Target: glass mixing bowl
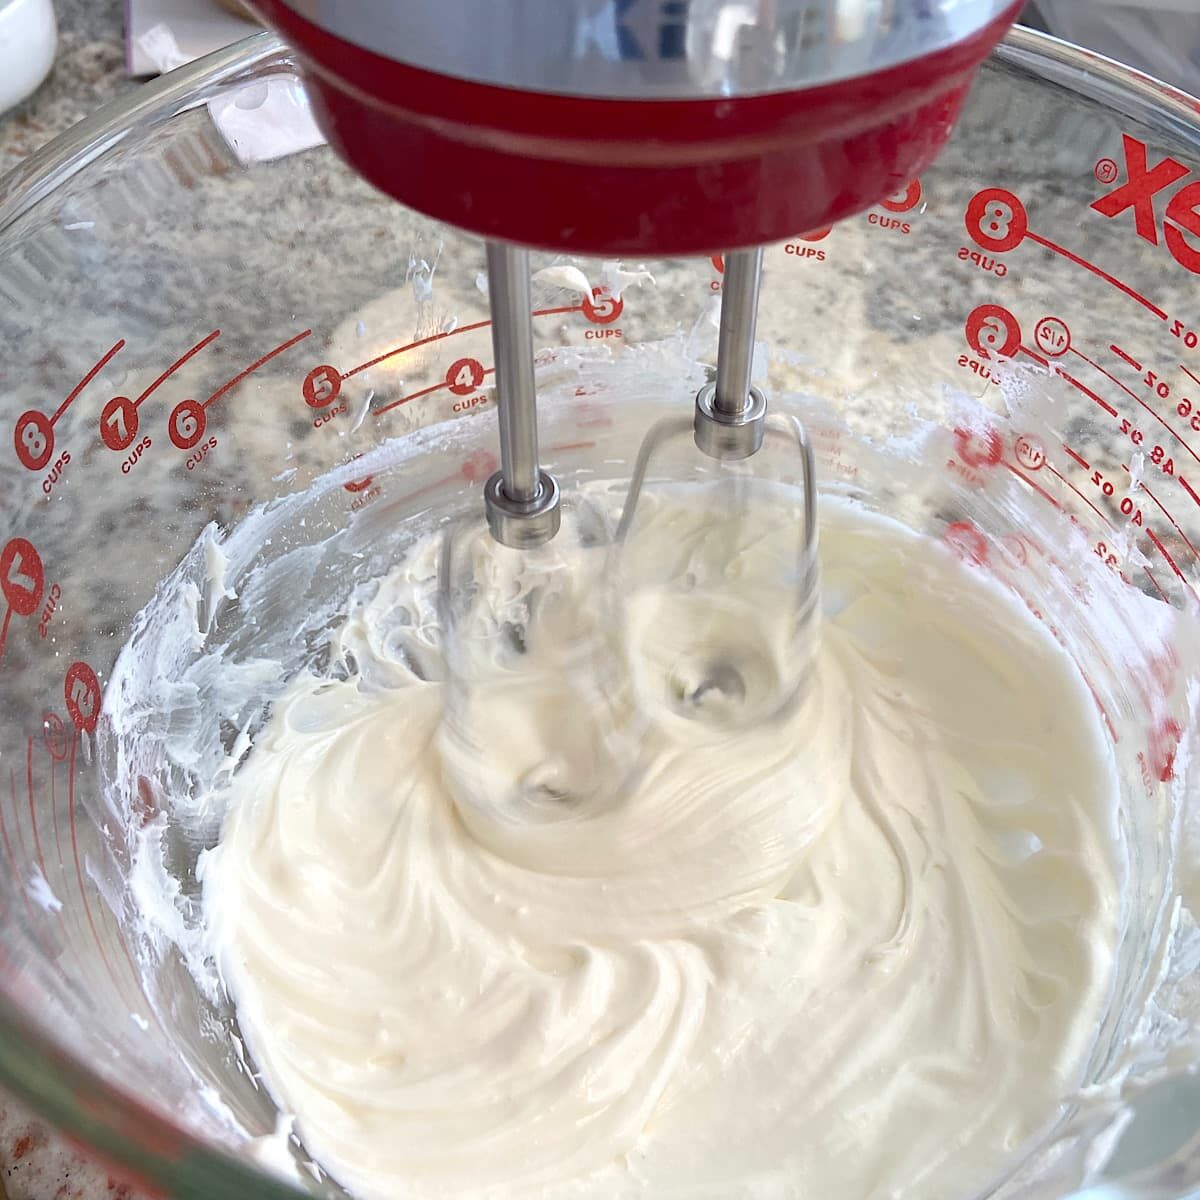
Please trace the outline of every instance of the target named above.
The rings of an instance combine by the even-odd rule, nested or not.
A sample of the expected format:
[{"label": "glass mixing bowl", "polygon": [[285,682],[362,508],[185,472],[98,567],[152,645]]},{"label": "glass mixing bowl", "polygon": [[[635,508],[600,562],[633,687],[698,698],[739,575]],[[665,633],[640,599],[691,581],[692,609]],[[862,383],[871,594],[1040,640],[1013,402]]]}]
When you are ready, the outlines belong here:
[{"label": "glass mixing bowl", "polygon": [[[330,614],[353,585],[384,570],[413,531],[474,507],[496,459],[482,245],[383,199],[305,135],[303,101],[290,53],[265,34],[165,77],[76,127],[0,183],[0,491],[0,864],[0,1082],[152,1189],[180,1197],[289,1196],[333,1182],[276,1166],[303,1159],[244,1062],[229,1003],[195,971],[198,857],[218,836],[220,813],[177,801],[199,793],[279,685],[265,680],[256,706],[211,700],[194,639],[157,635],[164,604],[189,603],[197,634],[234,672],[252,663],[264,637],[290,668],[319,657]],[[1199,1184],[1200,1093],[1191,1083],[1194,872],[1187,799],[1197,673],[1191,622],[1200,564],[1200,119],[1196,102],[1092,55],[1019,31],[985,66],[954,140],[936,167],[863,215],[768,249],[756,373],[771,397],[806,420],[823,484],[939,538],[1021,594],[1086,671],[1111,736],[1124,787],[1123,821],[1129,878],[1119,978],[1085,1083],[1041,1145],[1025,1148],[997,1195],[1062,1196],[1089,1182],[1128,1118],[1104,1195],[1180,1197]],[[535,257],[535,318],[547,463],[570,489],[583,478],[623,478],[654,417],[685,414],[715,350],[721,259],[620,264]],[[194,737],[173,737],[172,719],[190,700],[203,711]],[[132,636],[154,654],[119,653]]]}]

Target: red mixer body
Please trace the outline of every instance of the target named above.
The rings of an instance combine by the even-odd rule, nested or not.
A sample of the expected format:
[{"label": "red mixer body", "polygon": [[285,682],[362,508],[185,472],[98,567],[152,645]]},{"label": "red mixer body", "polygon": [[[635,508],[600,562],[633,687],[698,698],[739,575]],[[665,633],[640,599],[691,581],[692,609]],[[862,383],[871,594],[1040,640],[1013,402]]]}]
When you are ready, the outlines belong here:
[{"label": "red mixer body", "polygon": [[819,230],[900,190],[936,157],[952,130],[976,69],[1015,18],[1022,4],[1016,2],[962,40],[884,70],[816,86],[759,95],[672,99],[612,98],[540,93],[466,79],[402,63],[344,39],[303,17],[285,0],[255,0],[255,8],[300,54],[317,119],[333,148],[374,186],[414,209],[479,235],[560,252],[625,256],[694,255],[759,245]]}]

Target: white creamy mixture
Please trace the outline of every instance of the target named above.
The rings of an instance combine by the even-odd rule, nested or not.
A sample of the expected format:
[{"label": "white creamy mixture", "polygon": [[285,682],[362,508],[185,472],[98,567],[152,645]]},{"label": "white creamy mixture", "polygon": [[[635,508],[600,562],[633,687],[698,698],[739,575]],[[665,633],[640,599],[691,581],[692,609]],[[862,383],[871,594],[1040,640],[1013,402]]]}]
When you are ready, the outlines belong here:
[{"label": "white creamy mixture", "polygon": [[[463,738],[445,738],[436,605],[437,542],[421,542],[348,618],[338,640],[343,672],[295,678],[237,776],[221,842],[202,865],[211,940],[258,1069],[314,1156],[351,1191],[366,1198],[697,1196],[964,1200],[994,1179],[1055,1117],[1080,1081],[1110,997],[1119,915],[1115,776],[1094,703],[1072,662],[1020,602],[938,544],[844,504],[824,502],[821,529],[824,626],[804,699],[766,728],[730,731],[672,714],[638,731],[639,765],[627,790],[564,800],[519,789],[530,745],[551,745],[587,714],[555,698],[521,707],[529,737],[475,731],[503,796],[464,795]],[[686,638],[695,603],[638,623],[638,595],[631,596],[634,659],[654,663]],[[638,534],[643,549],[686,569],[686,520],[667,506],[651,513]],[[731,561],[735,571],[795,532],[758,528]],[[605,573],[602,551],[584,551],[572,578],[583,598]],[[496,611],[523,602],[519,577]]]}]

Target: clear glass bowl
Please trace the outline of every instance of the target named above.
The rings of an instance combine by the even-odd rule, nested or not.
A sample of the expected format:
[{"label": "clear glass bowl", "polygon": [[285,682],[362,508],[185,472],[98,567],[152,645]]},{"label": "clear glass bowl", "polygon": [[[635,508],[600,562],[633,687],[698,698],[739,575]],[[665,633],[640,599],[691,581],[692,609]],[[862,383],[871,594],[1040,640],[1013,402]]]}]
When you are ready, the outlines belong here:
[{"label": "clear glass bowl", "polygon": [[[298,1195],[263,1164],[283,1156],[274,1107],[240,1063],[234,1016],[221,995],[198,988],[186,960],[196,921],[195,860],[217,835],[217,821],[181,823],[169,801],[237,731],[233,713],[217,714],[191,766],[166,752],[165,712],[138,706],[138,687],[186,668],[190,647],[170,643],[148,676],[116,658],[167,575],[194,573],[198,616],[247,654],[247,613],[213,592],[204,545],[221,546],[231,582],[252,583],[257,615],[288,615],[294,666],[316,653],[319,605],[385,566],[403,531],[474,506],[495,458],[482,245],[383,199],[320,146],[272,158],[260,119],[303,109],[291,55],[266,34],[162,78],[79,125],[0,183],[0,462],[3,647],[0,657],[0,914],[0,1082],[153,1189],[181,1197]],[[1009,488],[1050,499],[1045,520],[1074,516],[1096,557],[1139,589],[1182,607],[1194,602],[1200,546],[1200,396],[1194,212],[1177,196],[1200,161],[1197,103],[1092,55],[1018,31],[985,66],[957,135],[937,166],[865,215],[767,250],[760,379],[807,419],[823,482],[948,541],[1039,602],[1090,670],[1112,728],[1126,788],[1132,887],[1119,995],[1089,1075],[1110,1081],[1153,991],[1162,1011],[1190,1029],[1186,971],[1166,951],[1184,946],[1169,901],[1196,894],[1177,837],[1188,785],[1190,646],[1138,628],[1111,644],[1079,595],[1049,594],[1028,565],[1033,533],[1014,528]],[[623,477],[652,416],[684,413],[714,349],[721,260],[611,264],[538,258],[535,293],[547,460],[568,486],[585,476]],[[1122,1166],[1150,1171],[1106,1195],[1183,1196],[1200,1180],[1200,1165],[1172,1153],[1200,1123],[1188,1052],[1163,1060],[1173,1127],[1147,1106],[1121,1145]],[[1028,1198],[1071,1192],[1099,1132],[1080,1118],[1076,1148],[1006,1184]],[[137,907],[155,888],[135,867],[138,838],[161,827],[161,861],[179,885],[178,901],[147,926]],[[308,583],[271,586],[270,566],[285,552],[324,543],[346,532]],[[254,558],[233,533],[250,512],[272,529],[273,549]],[[1180,164],[1156,195],[1127,186],[1168,155]],[[653,358],[662,344],[693,367],[664,383]],[[594,290],[581,294],[564,266],[580,268]],[[1132,494],[1124,470],[1150,485]]]}]

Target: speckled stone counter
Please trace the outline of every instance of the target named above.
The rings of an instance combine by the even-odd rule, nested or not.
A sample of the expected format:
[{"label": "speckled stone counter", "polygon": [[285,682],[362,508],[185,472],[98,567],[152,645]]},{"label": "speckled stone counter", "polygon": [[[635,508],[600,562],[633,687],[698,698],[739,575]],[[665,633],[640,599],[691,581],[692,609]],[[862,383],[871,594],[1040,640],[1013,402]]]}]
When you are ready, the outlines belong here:
[{"label": "speckled stone counter", "polygon": [[[0,118],[0,176],[8,172],[23,159],[114,96],[139,86],[125,75],[122,0],[54,0],[58,25],[58,48],[53,71],[35,94]],[[85,1157],[18,1102],[0,1093],[0,1200],[124,1200],[134,1194],[127,1185],[103,1166]]]}]

